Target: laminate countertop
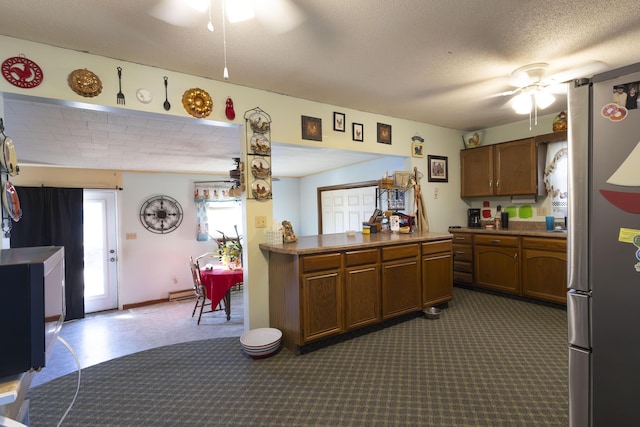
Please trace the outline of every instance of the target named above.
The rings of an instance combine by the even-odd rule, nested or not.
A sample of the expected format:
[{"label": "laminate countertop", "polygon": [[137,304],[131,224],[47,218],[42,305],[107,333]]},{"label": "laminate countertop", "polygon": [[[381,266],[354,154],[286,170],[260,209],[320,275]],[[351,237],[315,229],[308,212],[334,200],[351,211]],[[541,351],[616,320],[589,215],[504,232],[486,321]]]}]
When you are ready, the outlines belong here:
[{"label": "laminate countertop", "polygon": [[527,236],[538,237],[553,238],[566,239],[567,235],[566,230],[562,230],[546,231],[543,227],[542,229],[532,228],[513,228],[496,230],[494,229],[479,228],[464,227],[460,228],[450,228],[449,232],[471,233],[478,234],[499,234],[519,236]]},{"label": "laminate countertop", "polygon": [[442,240],[451,240],[453,236],[449,233],[416,231],[408,234],[384,232],[369,234],[363,234],[360,232],[355,232],[352,236],[345,233],[341,233],[307,236],[299,236],[297,242],[280,244],[275,244],[259,243],[260,249],[285,254],[299,255],[337,251],[379,247],[402,244],[419,243]]}]

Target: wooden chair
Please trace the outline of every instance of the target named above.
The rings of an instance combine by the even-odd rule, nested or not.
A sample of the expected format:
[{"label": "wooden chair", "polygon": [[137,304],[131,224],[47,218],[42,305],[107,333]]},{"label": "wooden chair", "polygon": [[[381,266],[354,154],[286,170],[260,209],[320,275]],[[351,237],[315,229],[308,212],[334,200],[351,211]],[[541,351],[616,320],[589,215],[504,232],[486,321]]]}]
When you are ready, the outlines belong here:
[{"label": "wooden chair", "polygon": [[200,274],[200,270],[198,262],[193,260],[191,256],[189,262],[193,280],[196,299],[195,305],[192,314],[192,318],[195,314],[197,309],[199,308],[199,314],[197,324],[199,325],[201,320],[202,314],[221,310],[225,310],[221,304],[226,303],[224,297],[216,309],[204,310],[205,305],[210,305],[211,302],[206,293],[206,287],[202,283]]}]

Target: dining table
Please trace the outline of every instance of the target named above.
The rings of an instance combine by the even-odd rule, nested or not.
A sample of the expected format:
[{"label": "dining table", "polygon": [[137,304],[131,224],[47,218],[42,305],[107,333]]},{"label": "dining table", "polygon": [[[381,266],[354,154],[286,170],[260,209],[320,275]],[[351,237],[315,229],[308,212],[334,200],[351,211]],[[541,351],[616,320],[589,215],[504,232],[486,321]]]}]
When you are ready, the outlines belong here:
[{"label": "dining table", "polygon": [[212,310],[215,310],[224,298],[224,307],[227,319],[230,320],[230,291],[232,287],[243,282],[243,269],[231,269],[221,266],[216,266],[211,269],[203,269],[200,271],[201,281],[206,291],[207,296],[210,300]]}]

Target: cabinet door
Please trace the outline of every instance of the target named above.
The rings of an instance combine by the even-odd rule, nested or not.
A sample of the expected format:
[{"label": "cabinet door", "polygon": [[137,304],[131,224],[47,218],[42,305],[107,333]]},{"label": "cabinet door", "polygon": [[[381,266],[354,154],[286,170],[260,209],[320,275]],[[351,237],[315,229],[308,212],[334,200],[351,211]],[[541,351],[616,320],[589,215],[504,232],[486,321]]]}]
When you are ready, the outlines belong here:
[{"label": "cabinet door", "polygon": [[494,194],[493,187],[493,146],[486,146],[477,148],[462,150],[460,151],[461,169],[461,197],[466,197],[489,196]]},{"label": "cabinet door", "polygon": [[452,259],[451,252],[446,253],[433,254],[422,257],[422,306],[426,308],[434,305],[443,303],[452,299],[453,295],[453,288],[452,284],[453,280]]},{"label": "cabinet door", "polygon": [[523,249],[522,289],[523,295],[535,298],[566,304],[567,283],[566,270],[566,252],[549,251],[534,249]]},{"label": "cabinet door", "polygon": [[495,145],[495,195],[526,195],[537,194],[537,163],[535,139],[533,137],[521,140]]},{"label": "cabinet door", "polygon": [[370,324],[377,323],[381,320],[380,299],[380,271],[379,264],[373,264],[347,268],[345,274],[345,294],[346,328],[352,329]]},{"label": "cabinet door", "polygon": [[342,306],[341,279],[340,270],[324,271],[304,275],[302,280],[303,308],[303,337],[305,342],[342,332],[343,328],[342,315]]},{"label": "cabinet door", "polygon": [[482,287],[508,293],[519,294],[520,289],[519,272],[519,248],[515,247],[493,247],[489,246],[475,245],[474,250],[475,283],[477,287]]},{"label": "cabinet door", "polygon": [[382,305],[383,319],[387,319],[415,311],[417,311],[421,308],[420,299],[420,289],[421,285],[420,274],[420,267],[418,263],[418,257],[382,263]]}]

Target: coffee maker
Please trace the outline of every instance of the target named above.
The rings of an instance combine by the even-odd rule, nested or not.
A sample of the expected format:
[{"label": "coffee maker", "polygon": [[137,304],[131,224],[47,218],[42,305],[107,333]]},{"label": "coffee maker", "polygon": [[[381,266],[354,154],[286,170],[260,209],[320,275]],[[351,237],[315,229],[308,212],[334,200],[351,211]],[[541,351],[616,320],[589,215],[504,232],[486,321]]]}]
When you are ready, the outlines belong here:
[{"label": "coffee maker", "polygon": [[470,228],[480,228],[481,226],[481,210],[478,208],[471,208],[473,209],[468,209],[467,215],[468,217],[468,221],[467,226]]}]

